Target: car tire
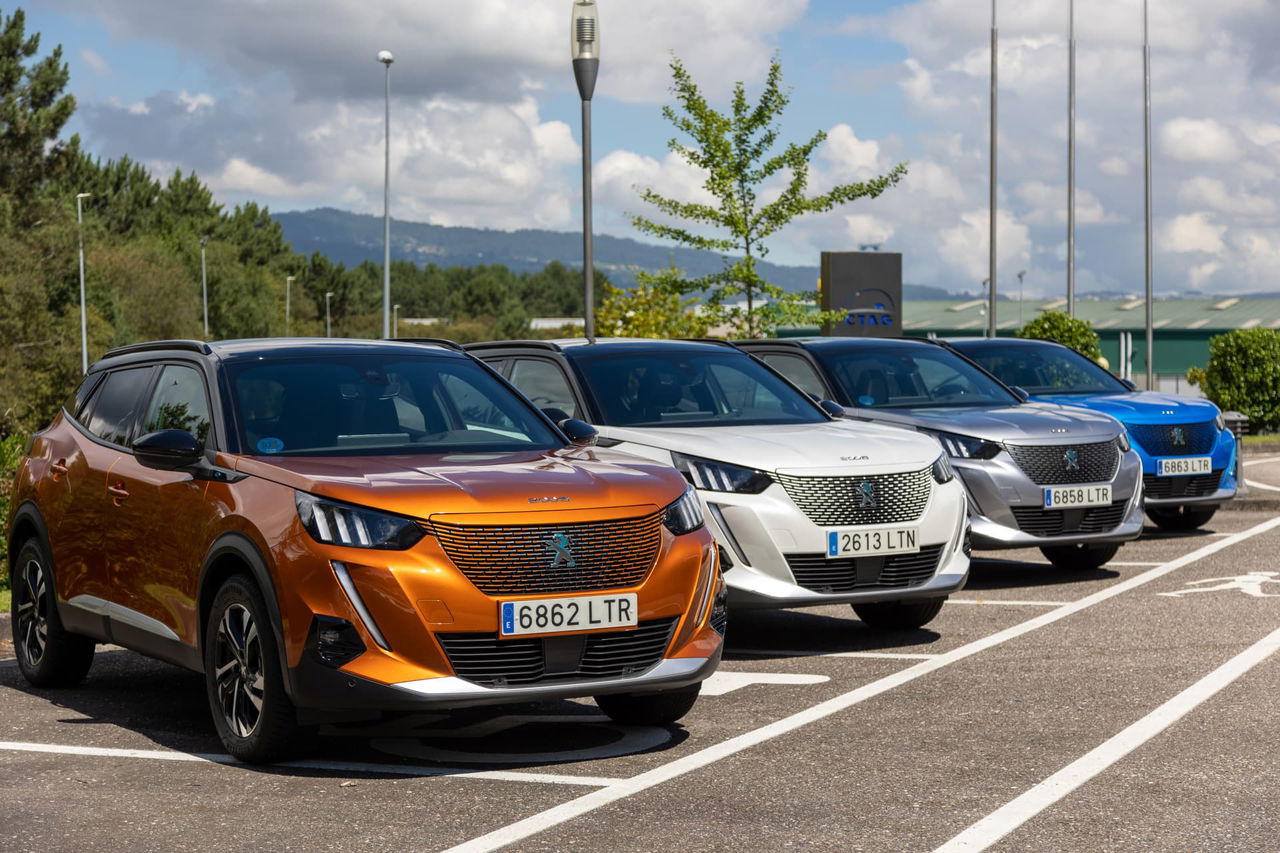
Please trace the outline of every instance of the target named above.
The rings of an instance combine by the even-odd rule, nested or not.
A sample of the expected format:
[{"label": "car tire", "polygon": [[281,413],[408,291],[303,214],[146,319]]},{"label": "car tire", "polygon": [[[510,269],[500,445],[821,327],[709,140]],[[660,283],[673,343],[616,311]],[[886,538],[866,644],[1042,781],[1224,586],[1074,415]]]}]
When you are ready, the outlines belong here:
[{"label": "car tire", "polygon": [[1121,546],[1117,544],[1098,545],[1074,544],[1075,545],[1047,546],[1040,549],[1043,555],[1058,569],[1076,571],[1091,571],[1100,568],[1114,558]]},{"label": "car tire", "polygon": [[625,693],[600,695],[593,698],[601,710],[615,722],[629,725],[664,726],[674,723],[687,714],[693,707],[700,693],[701,683],[686,687],[650,693]]},{"label": "car tire", "polygon": [[206,690],[215,727],[226,750],[235,758],[246,763],[268,763],[293,754],[299,742],[296,711],[285,690],[276,638],[262,595],[255,582],[246,576],[236,575],[225,581],[215,597],[205,626],[203,650]]},{"label": "car tire", "polygon": [[13,640],[20,670],[30,684],[37,687],[70,687],[82,682],[92,665],[96,643],[90,638],[67,631],[62,625],[57,610],[53,579],[52,562],[39,540],[32,538],[23,544],[13,565],[11,580],[11,607]]},{"label": "car tire", "polygon": [[851,605],[858,618],[872,628],[887,630],[913,630],[923,627],[938,615],[946,601],[945,597],[915,599],[902,601],[872,602]]},{"label": "car tire", "polygon": [[1183,506],[1165,508],[1148,507],[1146,511],[1149,518],[1162,530],[1187,532],[1201,527],[1212,519],[1218,510],[1218,506],[1207,507]]}]

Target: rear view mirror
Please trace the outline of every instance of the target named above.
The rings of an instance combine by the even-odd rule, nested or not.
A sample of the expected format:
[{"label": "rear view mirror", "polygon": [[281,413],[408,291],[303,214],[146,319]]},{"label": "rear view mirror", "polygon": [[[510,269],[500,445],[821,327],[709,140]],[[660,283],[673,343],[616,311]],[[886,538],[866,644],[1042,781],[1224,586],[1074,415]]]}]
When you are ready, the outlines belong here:
[{"label": "rear view mirror", "polygon": [[837,419],[844,418],[846,413],[844,408],[834,401],[828,400],[820,400],[818,404],[820,408],[830,416]]},{"label": "rear view mirror", "polygon": [[188,431],[170,429],[153,432],[140,437],[132,443],[131,449],[141,465],[158,470],[175,471],[191,467],[200,461],[202,450],[198,439]]},{"label": "rear view mirror", "polygon": [[562,421],[558,425],[574,445],[583,446],[592,446],[597,443],[598,431],[591,425],[579,419],[570,418]]}]

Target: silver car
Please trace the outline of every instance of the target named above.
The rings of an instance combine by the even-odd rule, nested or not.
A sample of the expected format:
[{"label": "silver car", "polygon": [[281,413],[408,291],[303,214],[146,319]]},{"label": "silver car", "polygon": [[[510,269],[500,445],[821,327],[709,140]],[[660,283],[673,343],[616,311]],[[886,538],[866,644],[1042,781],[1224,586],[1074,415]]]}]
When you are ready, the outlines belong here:
[{"label": "silver car", "polygon": [[943,346],[925,340],[853,338],[810,338],[738,342],[740,347],[762,359],[808,393],[841,403],[850,417],[909,427],[938,437],[966,487],[971,502],[972,540],[974,549],[1039,548],[1056,567],[1093,570],[1112,559],[1123,542],[1139,537],[1143,526],[1142,465],[1121,424],[1110,416],[1063,406],[1027,402],[1025,392],[1005,386],[968,359]]}]

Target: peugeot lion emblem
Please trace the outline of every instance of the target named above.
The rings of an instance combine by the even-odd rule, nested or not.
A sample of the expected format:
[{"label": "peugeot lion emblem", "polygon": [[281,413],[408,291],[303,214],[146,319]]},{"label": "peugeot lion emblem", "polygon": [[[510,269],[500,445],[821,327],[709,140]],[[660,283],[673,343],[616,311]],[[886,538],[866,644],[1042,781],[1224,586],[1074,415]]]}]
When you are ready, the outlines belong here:
[{"label": "peugeot lion emblem", "polygon": [[1068,449],[1064,454],[1063,458],[1064,462],[1064,470],[1069,472],[1080,470],[1080,464],[1077,450],[1073,449]]},{"label": "peugeot lion emblem", "polygon": [[1184,429],[1181,427],[1174,427],[1172,431],[1172,441],[1175,446],[1185,446],[1187,442]]},{"label": "peugeot lion emblem", "polygon": [[875,489],[874,484],[869,481],[863,481],[858,486],[859,509],[868,508],[877,508],[878,504],[875,498]]},{"label": "peugeot lion emblem", "polygon": [[570,548],[569,538],[563,533],[557,533],[544,543],[545,547],[551,552],[554,558],[549,568],[555,569],[563,565],[569,568],[573,568],[577,565]]}]

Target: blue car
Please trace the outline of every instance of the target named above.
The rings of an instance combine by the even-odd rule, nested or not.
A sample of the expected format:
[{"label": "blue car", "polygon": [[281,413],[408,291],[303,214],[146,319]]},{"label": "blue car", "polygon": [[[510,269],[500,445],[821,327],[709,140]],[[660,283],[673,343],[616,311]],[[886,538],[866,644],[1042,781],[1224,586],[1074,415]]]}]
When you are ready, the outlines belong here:
[{"label": "blue car", "polygon": [[1125,425],[1132,445],[1142,458],[1146,515],[1162,529],[1185,531],[1195,529],[1209,522],[1221,504],[1233,498],[1237,492],[1236,438],[1225,426],[1221,411],[1208,400],[1135,390],[1132,384],[1119,379],[1075,351],[1054,342],[1018,339],[954,339],[948,344],[1010,386],[1017,386],[1029,393],[1032,400],[1086,408],[1113,416]]}]

